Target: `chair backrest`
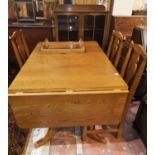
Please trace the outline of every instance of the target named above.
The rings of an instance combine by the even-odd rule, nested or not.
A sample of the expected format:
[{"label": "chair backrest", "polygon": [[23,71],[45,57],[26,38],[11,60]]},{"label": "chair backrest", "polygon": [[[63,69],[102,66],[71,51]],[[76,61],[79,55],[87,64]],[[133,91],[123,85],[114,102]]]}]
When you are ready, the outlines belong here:
[{"label": "chair backrest", "polygon": [[23,34],[22,30],[17,31],[13,32],[14,33],[10,36],[9,37],[10,41],[11,39],[11,43],[13,47],[14,53],[20,68],[21,68],[29,56],[30,54],[26,41]]},{"label": "chair backrest", "polygon": [[139,44],[135,44],[132,40],[129,45],[128,51],[127,53],[121,69],[120,75],[121,75],[128,85],[129,89],[129,93],[127,101],[127,103],[130,103],[132,98],[134,95],[140,81],[142,75],[145,68],[145,67],[147,60],[147,55],[145,51],[144,47]]},{"label": "chair backrest", "polygon": [[122,34],[121,32],[113,30],[110,40],[107,52],[107,55],[110,60],[112,63],[117,68],[118,63],[120,58],[123,46],[123,45],[125,38]]}]

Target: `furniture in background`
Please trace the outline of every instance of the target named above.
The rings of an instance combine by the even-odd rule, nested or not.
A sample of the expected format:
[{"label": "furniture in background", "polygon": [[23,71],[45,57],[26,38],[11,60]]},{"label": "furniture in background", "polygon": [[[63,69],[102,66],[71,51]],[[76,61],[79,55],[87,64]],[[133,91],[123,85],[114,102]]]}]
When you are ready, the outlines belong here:
[{"label": "furniture in background", "polygon": [[110,40],[107,52],[107,55],[110,60],[115,67],[117,68],[118,63],[120,58],[123,46],[124,40],[125,42],[125,37],[123,36],[121,32],[113,30]]},{"label": "furniture in background", "polygon": [[109,29],[109,19],[110,15],[109,11],[106,10],[104,6],[100,5],[59,5],[54,8],[54,16],[53,16],[55,20],[55,33],[54,38],[58,41],[71,41],[78,40],[81,38],[86,41],[92,40],[96,40],[104,50],[105,45],[106,46]]},{"label": "furniture in background", "polygon": [[135,43],[141,44],[144,48],[146,51],[147,49],[147,26],[135,26],[133,29],[131,38],[134,42]]},{"label": "furniture in background", "polygon": [[91,5],[89,4],[94,5],[92,4],[96,5],[94,4],[98,5],[98,0],[71,0],[73,1],[72,4],[76,4],[80,5],[78,4],[83,5]]},{"label": "furniture in background", "polygon": [[30,21],[35,22],[36,18],[36,10],[35,1],[33,0],[14,0],[15,13],[16,15],[17,21]]},{"label": "furniture in background", "polygon": [[33,22],[38,20],[39,19],[49,19],[49,18],[51,15],[53,8],[53,6],[57,4],[56,0],[55,1],[47,0],[15,0],[8,0],[8,15],[9,19],[15,19],[15,18],[19,21],[31,21]]},{"label": "furniture in background", "polygon": [[[47,52],[41,51],[42,43],[39,43],[31,54],[25,65],[9,87],[9,103],[15,115],[16,121],[19,127],[24,128],[50,127],[53,129],[48,132],[47,137],[53,135],[55,128],[59,127],[76,126],[84,126],[96,124],[117,124],[121,123],[123,113],[128,93],[128,88],[125,82],[112,65],[103,51],[95,41],[87,41],[83,43],[87,52],[79,53],[55,54],[49,51]],[[43,140],[39,142],[45,142]]]},{"label": "furniture in background", "polygon": [[[13,19],[18,18],[19,15],[19,13],[22,18],[20,19],[27,21],[25,20],[34,21],[40,19],[50,19],[52,14],[53,14],[53,10],[56,5],[66,4],[79,5],[104,5],[106,8],[106,10],[111,12],[113,4],[113,0],[100,1],[96,0],[34,0],[36,1],[30,0],[8,0],[8,7],[9,5],[8,13],[9,19]],[[16,5],[18,2],[18,6]],[[16,10],[14,9],[17,8]],[[32,17],[30,18],[28,17]],[[33,17],[33,20],[32,18]]]},{"label": "furniture in background", "polygon": [[115,29],[116,30],[122,32],[123,35],[130,39],[132,35],[133,29],[136,26],[146,26],[147,24],[147,16],[112,16],[111,19],[111,30]]},{"label": "furniture in background", "polygon": [[20,68],[22,68],[22,67],[29,56],[30,54],[26,41],[23,34],[22,30],[21,29],[18,31],[14,31],[12,35],[10,36],[9,37],[10,41],[11,39],[11,44],[12,44],[15,56],[17,61]]}]

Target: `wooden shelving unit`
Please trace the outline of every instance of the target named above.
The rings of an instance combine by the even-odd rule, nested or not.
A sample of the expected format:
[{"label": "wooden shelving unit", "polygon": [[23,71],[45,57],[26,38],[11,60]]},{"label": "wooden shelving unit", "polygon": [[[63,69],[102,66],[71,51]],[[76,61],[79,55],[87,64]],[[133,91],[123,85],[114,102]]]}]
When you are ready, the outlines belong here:
[{"label": "wooden shelving unit", "polygon": [[54,10],[54,16],[53,14],[55,25],[54,30],[55,34],[54,35],[55,40],[60,41],[75,41],[80,39],[81,38],[84,40],[95,40],[104,48],[107,42],[108,31],[109,25],[109,15],[110,15],[109,11],[106,11],[105,7],[102,5],[58,5]]}]

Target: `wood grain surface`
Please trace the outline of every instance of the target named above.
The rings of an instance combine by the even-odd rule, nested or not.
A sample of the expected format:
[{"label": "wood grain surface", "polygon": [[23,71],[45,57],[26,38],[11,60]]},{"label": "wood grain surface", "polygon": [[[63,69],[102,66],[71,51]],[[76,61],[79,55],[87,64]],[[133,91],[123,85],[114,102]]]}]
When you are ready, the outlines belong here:
[{"label": "wood grain surface", "polygon": [[116,89],[127,90],[127,85],[123,80],[102,50],[95,41],[85,42],[86,53],[54,54],[50,52],[46,52],[40,51],[41,43],[39,43],[32,53],[29,58],[16,77],[12,83],[9,88],[9,93],[24,92],[35,92],[33,93],[41,92],[45,92],[70,91],[84,91],[93,90],[97,91],[100,90],[104,90],[110,91]]},{"label": "wood grain surface", "polygon": [[121,77],[117,72],[102,50],[96,42],[93,41],[89,42],[84,42],[86,49],[86,53],[53,54],[49,52],[44,52],[40,50],[41,44],[40,42],[30,56],[9,88],[9,103],[14,112],[17,123],[21,128],[51,127],[75,126],[101,124],[116,124],[120,122],[125,104],[128,93],[128,87]]},{"label": "wood grain surface", "polygon": [[126,91],[122,92],[98,92],[76,93],[59,93],[53,94],[55,93],[43,94],[32,94],[14,95],[9,97],[9,100],[13,109],[17,123],[21,128],[52,127],[80,126],[90,125],[97,124],[117,124],[120,122],[126,99],[128,93]]}]

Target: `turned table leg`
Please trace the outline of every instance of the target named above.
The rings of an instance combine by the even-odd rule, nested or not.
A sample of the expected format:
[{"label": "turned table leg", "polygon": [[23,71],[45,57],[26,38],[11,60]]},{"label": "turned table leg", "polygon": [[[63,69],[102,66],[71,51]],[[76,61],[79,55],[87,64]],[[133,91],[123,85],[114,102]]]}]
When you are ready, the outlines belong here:
[{"label": "turned table leg", "polygon": [[35,142],[34,146],[37,148],[44,145],[50,141],[55,134],[56,132],[56,128],[50,128],[45,136],[46,137],[44,137],[36,142]]}]

